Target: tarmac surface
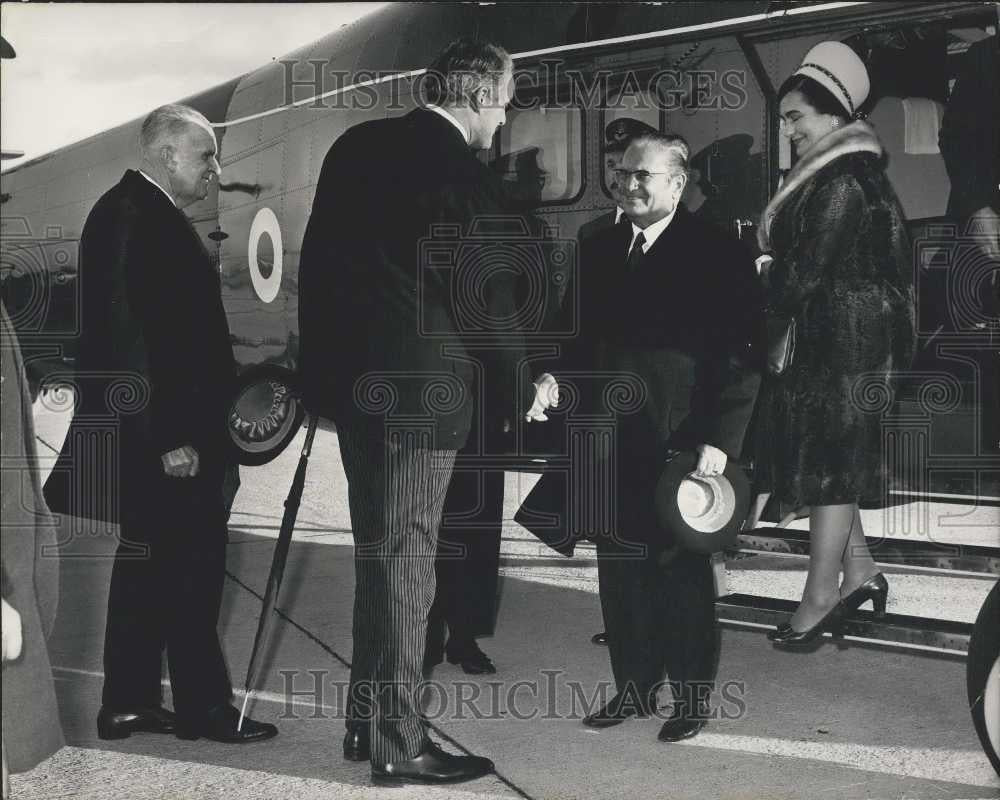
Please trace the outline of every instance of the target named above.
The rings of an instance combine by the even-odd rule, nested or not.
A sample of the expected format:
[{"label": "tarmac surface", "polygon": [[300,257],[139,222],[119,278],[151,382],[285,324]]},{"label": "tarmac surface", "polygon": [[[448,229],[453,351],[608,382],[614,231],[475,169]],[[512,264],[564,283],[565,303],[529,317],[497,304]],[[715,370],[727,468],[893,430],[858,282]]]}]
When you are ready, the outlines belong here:
[{"label": "tarmac surface", "polygon": [[[67,747],[33,771],[12,777],[15,800],[62,798],[153,800],[320,798],[533,798],[551,800],[622,798],[814,800],[818,798],[1000,798],[1000,781],[981,750],[967,709],[964,660],[960,655],[828,642],[814,652],[791,654],[773,648],[759,630],[724,627],[714,720],[696,738],[676,745],[657,742],[660,719],[633,720],[599,733],[583,727],[580,720],[614,692],[606,649],[589,643],[602,626],[592,549],[584,548],[570,567],[511,520],[518,501],[537,476],[508,473],[500,609],[495,635],[479,642],[499,668],[496,676],[469,676],[447,662],[435,668],[425,687],[426,710],[436,739],[447,749],[490,756],[497,774],[452,788],[372,787],[367,765],[342,760],[343,710],[351,657],[352,551],[346,489],[335,433],[321,430],[317,435],[281,595],[280,614],[261,684],[251,700],[251,716],[277,723],[280,736],[266,743],[237,746],[143,734],[112,743],[98,740],[94,722],[100,703],[105,602],[115,542],[114,528],[67,542],[63,550],[60,613],[50,647]],[[297,461],[299,440],[269,466],[242,469],[242,485],[230,524],[227,583],[220,628],[235,686],[242,686],[284,499]],[[891,611],[972,622],[996,576],[942,576],[905,568],[888,569]],[[911,523],[909,535],[998,547],[997,509],[915,503],[902,507]],[[806,561],[801,558],[755,555],[725,565],[729,591],[793,599],[801,592]],[[899,528],[899,513],[865,512],[866,532]],[[56,447],[61,436],[59,420],[41,421],[40,437]]]}]

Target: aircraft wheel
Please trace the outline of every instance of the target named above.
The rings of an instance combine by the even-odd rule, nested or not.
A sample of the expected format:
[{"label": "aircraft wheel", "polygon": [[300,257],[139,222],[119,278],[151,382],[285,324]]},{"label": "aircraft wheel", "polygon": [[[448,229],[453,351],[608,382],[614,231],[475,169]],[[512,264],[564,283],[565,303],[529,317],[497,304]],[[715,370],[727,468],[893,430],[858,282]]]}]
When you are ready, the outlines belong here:
[{"label": "aircraft wheel", "polygon": [[975,728],[985,752],[995,770],[1000,774],[1000,581],[989,592],[977,617],[970,640],[967,664],[967,688],[969,705]]}]

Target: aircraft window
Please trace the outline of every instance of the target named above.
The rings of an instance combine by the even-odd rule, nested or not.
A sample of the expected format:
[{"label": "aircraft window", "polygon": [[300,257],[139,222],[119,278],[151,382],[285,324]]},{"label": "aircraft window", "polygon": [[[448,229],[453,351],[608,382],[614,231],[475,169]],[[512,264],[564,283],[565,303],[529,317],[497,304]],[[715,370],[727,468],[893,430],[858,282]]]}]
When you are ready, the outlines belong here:
[{"label": "aircraft window", "polygon": [[583,191],[583,113],[579,107],[563,108],[540,106],[536,108],[509,111],[506,124],[500,130],[499,154],[492,166],[502,177],[516,198],[528,207],[544,205],[573,203]]}]

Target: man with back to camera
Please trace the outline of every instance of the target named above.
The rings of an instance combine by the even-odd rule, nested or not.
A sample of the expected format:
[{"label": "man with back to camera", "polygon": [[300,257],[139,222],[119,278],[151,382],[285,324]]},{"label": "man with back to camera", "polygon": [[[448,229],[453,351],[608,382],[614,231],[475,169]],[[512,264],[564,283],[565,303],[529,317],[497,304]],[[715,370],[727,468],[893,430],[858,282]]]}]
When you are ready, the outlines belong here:
[{"label": "man with back to camera", "polygon": [[[469,433],[477,381],[461,320],[472,298],[455,292],[446,273],[425,259],[422,248],[438,226],[448,227],[462,239],[477,219],[503,212],[505,204],[498,180],[473,153],[489,147],[504,119],[513,84],[511,57],[498,46],[475,40],[457,40],[446,47],[429,70],[425,84],[431,104],[398,118],[362,123],[339,136],[325,158],[303,243],[300,270],[300,371],[307,408],[335,421],[349,490],[356,568],[351,683],[346,712],[345,759],[370,762],[374,781],[441,783],[477,779],[494,769],[488,758],[448,754],[430,740],[414,694],[421,680],[428,613],[434,596],[437,534],[453,464]],[[507,319],[515,306],[513,281],[489,289],[489,319]],[[529,416],[544,420],[551,381],[539,384]],[[516,352],[517,335],[497,339]],[[511,392],[510,419],[520,412]]]},{"label": "man with back to camera", "polygon": [[[80,243],[81,335],[76,369],[81,402],[45,491],[53,508],[73,515],[119,521],[121,538],[111,578],[104,649],[105,683],[97,727],[101,739],[123,739],[135,732],[176,733],[180,738],[239,743],[268,739],[277,733],[275,726],[247,719],[237,732],[238,711],[230,705],[232,689],[217,629],[224,582],[228,518],[222,485],[232,464],[226,454],[224,421],[236,372],[217,270],[183,209],[205,198],[220,172],[215,135],[206,117],[190,107],[171,104],[154,110],[142,123],[139,139],[141,164],[101,197],[87,216]],[[98,454],[88,450],[88,428],[95,419],[117,419],[116,465],[97,461],[98,466],[117,470],[118,484],[98,487],[98,500],[120,495],[120,508],[88,507],[79,487],[89,488]],[[175,712],[162,708],[161,659],[166,649]],[[76,469],[79,477],[67,487],[60,479]]]},{"label": "man with back to camera", "polygon": [[631,413],[617,414],[614,438],[615,483],[606,489],[617,494],[617,520],[611,535],[597,537],[599,588],[617,694],[606,705],[583,720],[589,728],[609,728],[631,717],[654,714],[665,670],[674,691],[674,706],[658,737],[672,743],[698,734],[710,714],[707,695],[712,686],[718,653],[711,557],[679,549],[659,526],[654,509],[655,483],[671,450],[696,450],[698,475],[720,476],[730,456],[738,457],[760,378],[745,366],[759,314],[758,293],[752,264],[733,238],[691,215],[679,202],[687,180],[689,149],[682,137],[649,132],[631,140],[616,176],[628,225],[611,226],[588,240],[581,257],[579,335],[566,349],[558,369],[569,371],[635,375],[642,382],[641,405]]}]

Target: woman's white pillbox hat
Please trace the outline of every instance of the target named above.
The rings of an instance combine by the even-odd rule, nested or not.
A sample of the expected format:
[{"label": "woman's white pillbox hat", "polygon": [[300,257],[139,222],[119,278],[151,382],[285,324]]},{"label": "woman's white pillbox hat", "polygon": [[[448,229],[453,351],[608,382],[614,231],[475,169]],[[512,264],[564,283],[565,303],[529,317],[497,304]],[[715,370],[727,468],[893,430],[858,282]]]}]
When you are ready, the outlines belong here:
[{"label": "woman's white pillbox hat", "polygon": [[800,74],[811,78],[830,91],[852,117],[867,98],[870,90],[869,77],[865,65],[852,48],[840,42],[826,41],[816,45],[808,51],[801,64],[794,74]]}]

